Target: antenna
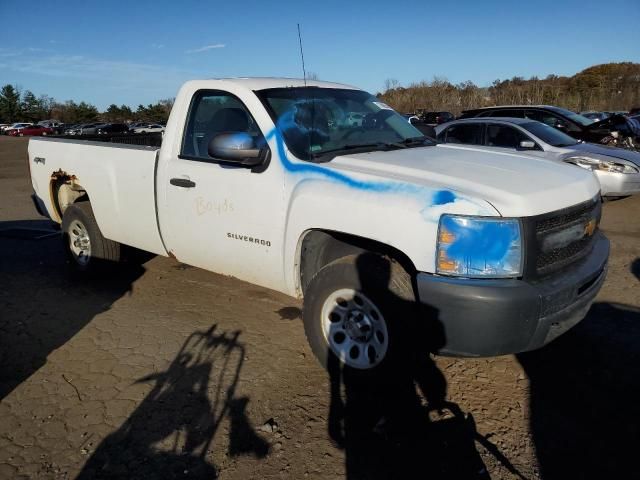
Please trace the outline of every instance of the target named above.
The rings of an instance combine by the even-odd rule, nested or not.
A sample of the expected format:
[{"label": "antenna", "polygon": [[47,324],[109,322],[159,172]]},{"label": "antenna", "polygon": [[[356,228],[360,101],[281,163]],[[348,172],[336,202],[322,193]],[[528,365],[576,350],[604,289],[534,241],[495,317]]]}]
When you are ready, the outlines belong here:
[{"label": "antenna", "polygon": [[302,64],[303,74],[304,84],[306,88],[306,82],[306,74],[304,58],[302,43],[301,36],[300,24],[298,23],[297,25],[299,41],[300,51]]}]

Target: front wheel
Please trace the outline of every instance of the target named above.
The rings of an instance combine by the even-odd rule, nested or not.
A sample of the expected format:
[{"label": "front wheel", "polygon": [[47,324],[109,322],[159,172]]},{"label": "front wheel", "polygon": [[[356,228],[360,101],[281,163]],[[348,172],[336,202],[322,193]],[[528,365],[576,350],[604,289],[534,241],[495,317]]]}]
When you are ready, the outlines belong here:
[{"label": "front wheel", "polygon": [[75,269],[82,273],[93,273],[110,266],[120,261],[121,253],[120,244],[104,238],[96,222],[91,206],[89,202],[82,202],[69,206],[64,212],[62,224],[62,229],[65,249]]},{"label": "front wheel", "polygon": [[384,371],[402,349],[402,345],[410,331],[415,310],[415,298],[409,274],[397,263],[385,257],[369,253],[340,258],[322,268],[311,281],[305,294],[303,316],[305,332],[313,352],[321,364],[328,369],[338,361],[343,367],[360,373]]}]

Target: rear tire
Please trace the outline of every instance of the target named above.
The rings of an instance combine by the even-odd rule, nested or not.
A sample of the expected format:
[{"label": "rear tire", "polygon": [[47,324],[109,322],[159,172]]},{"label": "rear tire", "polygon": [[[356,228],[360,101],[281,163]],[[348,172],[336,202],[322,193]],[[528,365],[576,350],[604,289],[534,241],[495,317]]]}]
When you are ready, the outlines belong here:
[{"label": "rear tire", "polygon": [[91,206],[89,202],[81,202],[70,206],[64,212],[62,224],[62,228],[64,247],[75,270],[84,274],[90,274],[107,269],[119,262],[121,258],[121,244],[107,239],[101,233],[94,216]]},{"label": "rear tire", "polygon": [[311,280],[304,297],[303,321],[306,335],[313,353],[324,368],[331,370],[338,364],[358,376],[383,375],[403,351],[403,345],[410,334],[415,316],[415,298],[410,276],[396,261],[371,253],[341,257],[322,268]]}]

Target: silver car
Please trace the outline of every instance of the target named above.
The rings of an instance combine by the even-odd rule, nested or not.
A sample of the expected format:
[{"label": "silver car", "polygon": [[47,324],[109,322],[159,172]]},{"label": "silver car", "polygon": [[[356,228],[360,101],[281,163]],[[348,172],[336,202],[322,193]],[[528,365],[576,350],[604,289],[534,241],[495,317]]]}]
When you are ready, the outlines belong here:
[{"label": "silver car", "polygon": [[640,192],[640,153],[620,148],[582,142],[546,124],[528,119],[495,117],[490,119],[482,117],[457,120],[436,127],[437,140],[442,143],[468,145],[472,147],[480,147],[498,151],[524,153],[541,158],[571,163],[594,172],[600,182],[602,196],[607,197],[627,196]]}]

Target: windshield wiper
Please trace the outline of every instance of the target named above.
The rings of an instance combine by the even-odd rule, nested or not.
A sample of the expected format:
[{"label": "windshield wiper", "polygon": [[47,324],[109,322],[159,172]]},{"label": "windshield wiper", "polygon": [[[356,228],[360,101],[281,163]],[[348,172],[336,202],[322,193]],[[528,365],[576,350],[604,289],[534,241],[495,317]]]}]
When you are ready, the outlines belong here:
[{"label": "windshield wiper", "polygon": [[359,144],[347,144],[342,146],[338,148],[330,149],[317,152],[312,152],[311,155],[314,159],[315,158],[321,157],[326,155],[348,150],[358,149],[379,148],[387,148],[391,147],[400,148],[407,148],[407,146],[401,143],[393,143],[375,142],[377,143]]},{"label": "windshield wiper", "polygon": [[380,142],[361,144],[350,144],[344,145],[338,148],[330,149],[317,152],[311,154],[312,158],[317,158],[343,151],[357,149],[378,148],[386,148],[384,149],[393,148],[404,149],[413,146],[423,145],[430,139],[425,136],[423,137],[416,137],[408,138],[399,142]]},{"label": "windshield wiper", "polygon": [[414,137],[408,138],[399,143],[401,143],[406,146],[413,146],[424,145],[428,142],[431,144],[435,145],[436,144],[435,140],[425,135],[424,135],[420,137]]}]

